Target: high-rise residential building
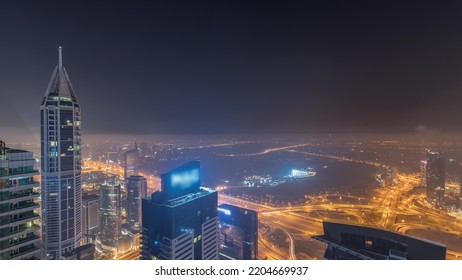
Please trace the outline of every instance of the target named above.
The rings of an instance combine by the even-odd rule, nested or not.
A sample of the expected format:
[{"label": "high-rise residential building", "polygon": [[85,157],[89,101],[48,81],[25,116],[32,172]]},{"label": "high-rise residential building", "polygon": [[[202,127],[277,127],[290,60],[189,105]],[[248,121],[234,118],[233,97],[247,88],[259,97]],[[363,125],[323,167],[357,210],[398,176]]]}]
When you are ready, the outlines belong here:
[{"label": "high-rise residential building", "polygon": [[36,223],[39,219],[39,215],[33,211],[40,206],[34,200],[39,197],[39,193],[33,190],[38,184],[32,176],[38,175],[38,171],[34,169],[34,160],[32,152],[21,150],[7,148],[4,142],[0,141],[0,260],[36,259],[40,259],[42,255],[41,251],[39,234],[40,228]]},{"label": "high-rise residential building", "polygon": [[41,172],[42,224],[42,242],[45,259],[59,259],[62,254],[69,252],[81,245],[82,235],[82,199],[81,176],[81,111],[75,93],[65,68],[62,63],[61,46],[59,50],[59,64],[54,70],[41,105]]},{"label": "high-rise residential building", "polygon": [[85,244],[93,243],[99,231],[99,196],[94,194],[84,194],[82,199],[83,203],[82,202],[83,212],[83,239]]},{"label": "high-rise residential building", "polygon": [[201,188],[200,167],[199,162],[193,161],[162,175],[161,191],[153,193],[150,197],[143,199],[142,208],[142,259],[156,259],[187,260],[198,259],[209,260],[218,259],[218,228],[217,205],[218,198],[217,191]]},{"label": "high-rise residential building", "polygon": [[130,176],[138,175],[139,155],[139,151],[136,141],[135,144],[135,148],[131,150],[126,151],[124,160],[125,164],[124,171],[124,177],[125,179],[129,177]]},{"label": "high-rise residential building", "polygon": [[239,207],[226,204],[223,204],[218,207],[219,231],[219,258],[226,260],[256,260],[258,257],[258,213],[255,211]]},{"label": "high-rise residential building", "polygon": [[426,176],[426,185],[427,199],[435,203],[439,206],[443,205],[443,201],[445,192],[445,169],[444,158],[441,152],[437,151],[433,151],[429,150],[427,153]]},{"label": "high-rise residential building", "polygon": [[227,204],[218,205],[218,246],[219,258],[225,260],[256,260],[258,257],[258,213],[255,211]]},{"label": "high-rise residential building", "polygon": [[100,199],[99,203],[100,209],[100,220],[99,239],[102,247],[111,251],[117,250],[118,242],[121,230],[121,187],[114,178],[104,182],[100,187]]},{"label": "high-rise residential building", "polygon": [[127,200],[126,217],[126,221],[129,227],[134,230],[141,230],[141,223],[142,219],[141,206],[142,199],[146,197],[147,193],[147,182],[145,178],[141,176],[131,176],[127,178],[126,188],[127,190]]}]

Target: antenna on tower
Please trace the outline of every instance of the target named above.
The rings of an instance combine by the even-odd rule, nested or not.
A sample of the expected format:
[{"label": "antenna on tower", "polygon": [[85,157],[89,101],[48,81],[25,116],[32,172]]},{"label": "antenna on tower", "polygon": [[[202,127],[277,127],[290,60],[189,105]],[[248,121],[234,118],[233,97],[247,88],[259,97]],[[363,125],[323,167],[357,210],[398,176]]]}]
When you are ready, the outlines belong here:
[{"label": "antenna on tower", "polygon": [[62,70],[62,48],[63,47],[59,46],[59,66],[58,64],[60,70],[61,68]]}]

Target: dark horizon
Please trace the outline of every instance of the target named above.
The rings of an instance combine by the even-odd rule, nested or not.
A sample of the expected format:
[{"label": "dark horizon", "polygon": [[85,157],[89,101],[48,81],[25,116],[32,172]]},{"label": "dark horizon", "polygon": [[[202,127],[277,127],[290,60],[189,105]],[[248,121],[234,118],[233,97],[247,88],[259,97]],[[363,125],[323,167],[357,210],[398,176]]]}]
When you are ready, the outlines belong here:
[{"label": "dark horizon", "polygon": [[0,46],[0,91],[2,102],[0,125],[4,134],[15,133],[35,136],[39,128],[39,107],[54,66],[58,63],[58,45],[63,47],[63,60],[82,108],[82,125],[84,134],[119,134],[134,135],[167,134],[326,133],[381,133],[420,132],[432,134],[441,131],[462,132],[462,115],[458,110],[462,102],[460,74],[462,67],[462,16],[462,3],[455,1],[446,2],[426,1],[349,2],[287,1],[179,2],[119,1],[58,5],[58,1],[20,1],[2,4],[0,23],[3,27],[0,34],[5,39]]}]

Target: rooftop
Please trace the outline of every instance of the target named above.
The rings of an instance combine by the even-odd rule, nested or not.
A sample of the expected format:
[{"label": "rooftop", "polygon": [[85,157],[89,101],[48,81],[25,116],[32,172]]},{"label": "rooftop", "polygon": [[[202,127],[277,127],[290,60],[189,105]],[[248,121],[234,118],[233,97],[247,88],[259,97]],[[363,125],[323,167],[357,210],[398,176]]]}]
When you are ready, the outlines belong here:
[{"label": "rooftop", "polygon": [[209,194],[212,193],[216,192],[216,191],[209,189],[205,188],[201,188],[199,191],[175,198],[167,200],[163,198],[163,193],[159,191],[154,193],[149,197],[147,199],[152,201],[156,201],[161,204],[165,205],[169,207],[173,207],[182,204],[199,198]]}]

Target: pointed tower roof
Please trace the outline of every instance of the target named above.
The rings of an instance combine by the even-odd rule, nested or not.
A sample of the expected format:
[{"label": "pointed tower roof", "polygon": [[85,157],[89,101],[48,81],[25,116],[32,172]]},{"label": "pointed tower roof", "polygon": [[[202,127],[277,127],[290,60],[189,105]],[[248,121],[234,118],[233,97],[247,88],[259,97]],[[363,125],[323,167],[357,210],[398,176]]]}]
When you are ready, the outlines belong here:
[{"label": "pointed tower roof", "polygon": [[50,79],[42,104],[43,105],[63,105],[72,106],[73,104],[78,106],[78,104],[76,96],[66,70],[63,66],[62,59],[62,49],[63,48],[59,47],[58,52],[59,53],[58,64],[55,68]]}]

